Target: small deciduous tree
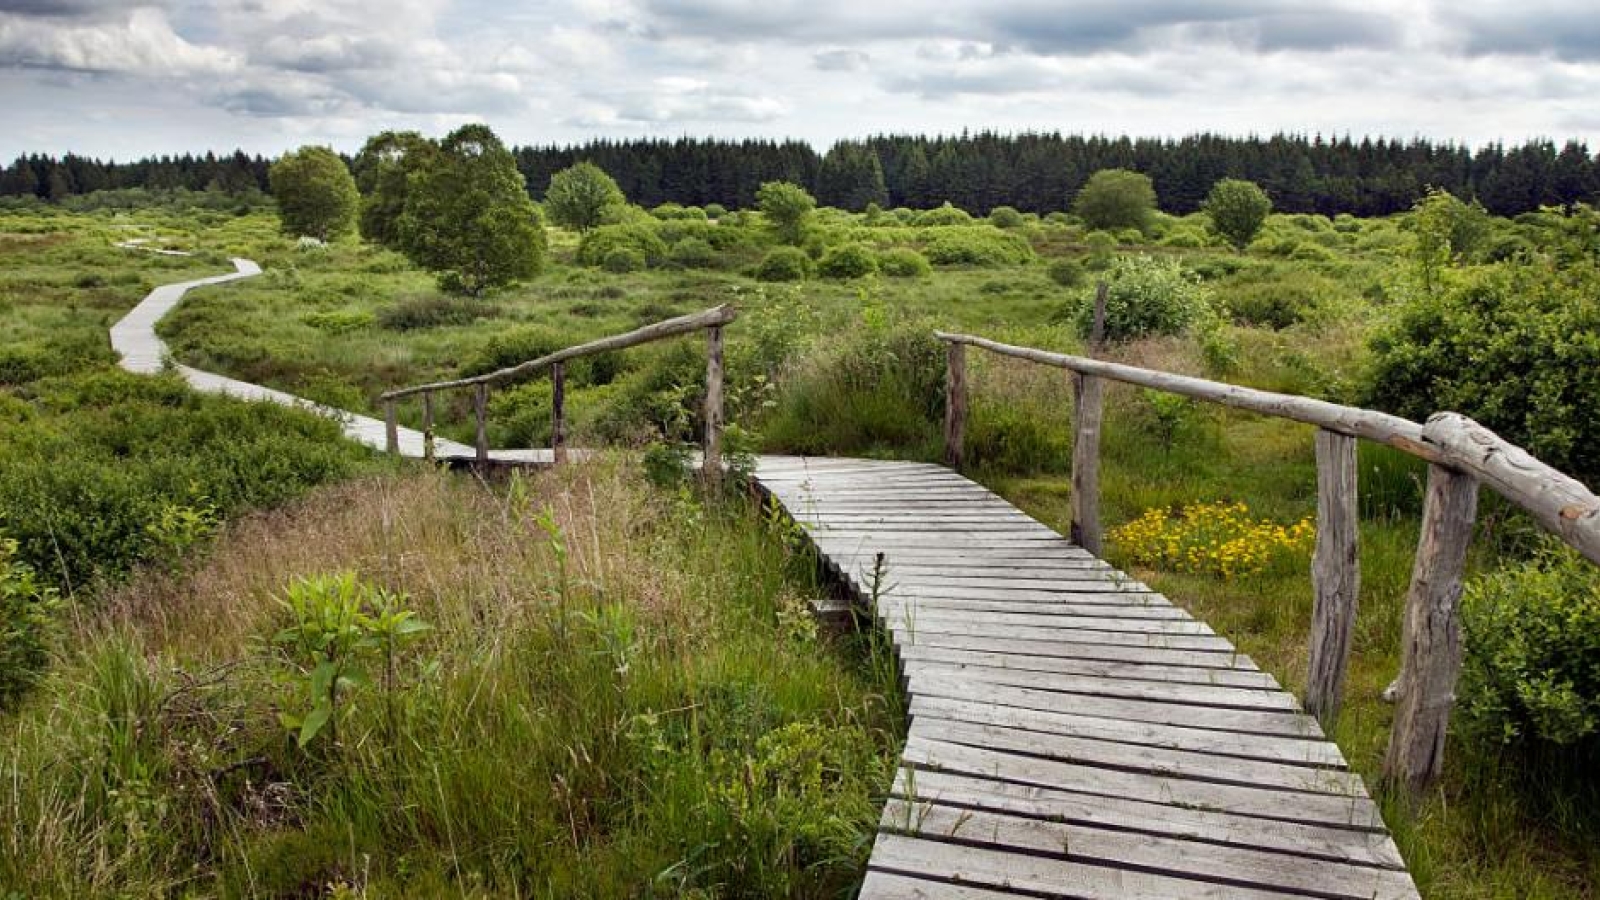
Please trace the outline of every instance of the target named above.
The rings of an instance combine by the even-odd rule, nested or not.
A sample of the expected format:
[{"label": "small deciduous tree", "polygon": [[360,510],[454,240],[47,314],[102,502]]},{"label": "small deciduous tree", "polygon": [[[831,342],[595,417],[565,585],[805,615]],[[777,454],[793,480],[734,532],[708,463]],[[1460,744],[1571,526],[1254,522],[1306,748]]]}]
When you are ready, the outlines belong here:
[{"label": "small deciduous tree", "polygon": [[597,165],[584,161],[552,175],[545,197],[545,207],[551,219],[555,224],[586,232],[604,222],[608,208],[623,204],[627,200],[615,180]]},{"label": "small deciduous tree", "polygon": [[756,197],[758,207],[777,232],[782,242],[796,245],[801,242],[805,226],[816,206],[816,199],[803,188],[790,182],[775,181],[763,183],[759,188]]},{"label": "small deciduous tree", "polygon": [[1240,249],[1251,242],[1260,230],[1272,208],[1271,200],[1263,190],[1253,182],[1232,178],[1220,180],[1213,186],[1203,206],[1209,216],[1212,230]]},{"label": "small deciduous tree", "polygon": [[1123,169],[1105,169],[1094,173],[1074,197],[1073,210],[1092,229],[1112,231],[1125,228],[1135,228],[1147,232],[1156,206],[1156,196],[1151,179],[1143,174]]},{"label": "small deciduous tree", "polygon": [[326,240],[348,231],[355,222],[359,197],[354,179],[340,157],[327,147],[305,146],[280,158],[269,168],[269,183],[277,204],[284,231],[289,234]]},{"label": "small deciduous tree", "polygon": [[448,135],[424,167],[409,177],[404,211],[398,223],[401,249],[416,263],[439,273],[441,287],[474,296],[541,272],[546,246],[544,228],[511,153],[486,125],[467,125]]},{"label": "small deciduous tree", "polygon": [[433,154],[437,152],[437,144],[412,131],[401,132],[385,131],[369,139],[353,161],[353,174],[360,192],[359,231],[363,238],[398,250],[399,244],[399,220],[404,211],[411,176],[427,167]]}]

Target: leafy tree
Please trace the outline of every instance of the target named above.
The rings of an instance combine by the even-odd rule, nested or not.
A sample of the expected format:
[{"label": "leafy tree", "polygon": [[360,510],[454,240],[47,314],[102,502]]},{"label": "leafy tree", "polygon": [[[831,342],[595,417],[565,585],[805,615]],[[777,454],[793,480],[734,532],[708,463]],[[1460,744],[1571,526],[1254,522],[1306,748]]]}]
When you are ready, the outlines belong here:
[{"label": "leafy tree", "polygon": [[1077,194],[1073,203],[1073,210],[1092,229],[1113,231],[1125,228],[1137,228],[1142,232],[1148,230],[1156,204],[1156,197],[1152,181],[1148,176],[1124,169],[1103,169],[1091,176]]},{"label": "leafy tree", "polygon": [[1465,203],[1444,190],[1432,189],[1415,207],[1409,223],[1416,236],[1415,258],[1421,272],[1425,289],[1431,291],[1437,287],[1440,275],[1445,268],[1454,263],[1472,260],[1490,232],[1491,226],[1487,212],[1476,201]]},{"label": "leafy tree", "polygon": [[862,211],[871,203],[881,205],[888,202],[888,198],[883,169],[876,153],[868,146],[859,142],[841,141],[833,146],[823,159],[818,173],[817,190],[823,204],[853,211]]},{"label": "leafy tree", "polygon": [[1246,246],[1256,236],[1272,208],[1271,200],[1261,188],[1251,181],[1230,178],[1217,181],[1207,197],[1204,207],[1210,218],[1212,230],[1239,248]]},{"label": "leafy tree", "polygon": [[800,244],[806,226],[816,206],[816,199],[802,187],[788,182],[776,181],[762,184],[756,193],[757,206],[777,232],[781,241],[790,244]]},{"label": "leafy tree", "polygon": [[412,131],[399,132],[386,131],[370,138],[355,158],[352,169],[357,186],[362,195],[359,214],[359,231],[363,238],[393,248],[399,249],[399,220],[404,211],[411,176],[426,167],[437,150],[437,144]]},{"label": "leafy tree", "polygon": [[547,243],[544,228],[511,154],[486,125],[466,125],[447,136],[425,166],[410,176],[404,211],[398,223],[401,248],[417,264],[440,273],[440,283],[445,289],[474,296],[541,272]]},{"label": "leafy tree", "polygon": [[585,232],[603,223],[608,208],[624,204],[627,200],[616,182],[602,169],[590,162],[585,161],[553,174],[545,196],[545,207],[553,223]]},{"label": "leafy tree", "polygon": [[280,158],[269,170],[270,189],[276,199],[284,231],[291,235],[308,236],[326,240],[346,232],[355,224],[359,196],[354,179],[339,156],[326,147],[305,146]]}]

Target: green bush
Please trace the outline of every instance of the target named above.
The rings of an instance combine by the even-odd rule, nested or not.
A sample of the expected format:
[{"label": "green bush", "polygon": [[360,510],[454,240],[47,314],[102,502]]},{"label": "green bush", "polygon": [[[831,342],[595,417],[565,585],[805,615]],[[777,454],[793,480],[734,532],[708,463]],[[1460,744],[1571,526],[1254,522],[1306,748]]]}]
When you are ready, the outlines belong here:
[{"label": "green bush", "polygon": [[908,248],[890,248],[879,253],[877,261],[880,271],[887,276],[896,277],[922,277],[930,274],[932,270],[931,263],[918,251]]},{"label": "green bush", "polygon": [[1032,259],[1034,255],[1031,245],[1020,235],[1000,231],[991,227],[947,227],[926,230],[927,243],[923,251],[928,260],[935,265],[962,265],[988,267],[1023,264]]},{"label": "green bush", "polygon": [[1253,281],[1231,284],[1222,295],[1222,306],[1229,317],[1237,323],[1274,329],[1284,329],[1306,320],[1317,308],[1319,300],[1315,293],[1315,287],[1304,279],[1295,278],[1262,282]]},{"label": "green bush", "polygon": [[647,262],[645,255],[637,249],[629,247],[618,247],[607,252],[601,264],[601,269],[614,274],[624,274],[641,271],[646,268]]},{"label": "green bush", "polygon": [[608,256],[617,250],[632,250],[639,254],[648,266],[659,265],[667,256],[667,247],[654,228],[647,224],[602,225],[588,232],[580,242],[576,257],[579,264],[596,267],[603,266]]},{"label": "green bush", "polygon": [[330,334],[346,334],[362,330],[375,324],[376,318],[372,313],[364,310],[337,310],[315,311],[304,314],[299,318],[302,323],[319,331]]},{"label": "green bush", "polygon": [[1500,263],[1454,274],[1434,292],[1419,291],[1399,307],[1373,340],[1374,361],[1365,398],[1367,404],[1420,421],[1438,410],[1456,410],[1475,419],[1546,462],[1593,485],[1600,484],[1600,272],[1593,266],[1574,266],[1557,278],[1542,264]]},{"label": "green bush", "polygon": [[706,217],[711,220],[718,220],[728,215],[728,209],[721,204],[715,203],[709,203],[704,206],[703,210]]},{"label": "green bush", "polygon": [[991,210],[988,217],[989,223],[997,228],[1006,229],[1021,227],[1025,221],[1021,213],[1013,207],[1007,206],[998,206]]},{"label": "green bush", "polygon": [[1552,539],[1536,559],[1479,578],[1468,584],[1463,599],[1463,620],[1467,652],[1462,674],[1462,715],[1472,731],[1487,740],[1526,747],[1543,743],[1564,747],[1589,755],[1600,752],[1600,570]]},{"label": "green bush", "polygon": [[376,322],[383,328],[396,331],[407,331],[446,326],[467,325],[480,319],[493,318],[499,315],[499,307],[478,299],[439,294],[406,297],[395,305],[381,310],[376,314]]},{"label": "green bush", "polygon": [[974,220],[970,214],[946,201],[941,206],[916,213],[911,223],[919,227],[959,226],[972,224]]},{"label": "green bush", "polygon": [[[1141,255],[1118,258],[1109,271],[1105,321],[1105,338],[1111,341],[1123,341],[1147,336],[1182,333],[1208,309],[1211,293],[1198,279],[1184,271],[1178,260]],[[1093,321],[1093,292],[1087,292],[1073,310],[1079,332],[1087,336]]]},{"label": "green bush", "polygon": [[853,243],[837,246],[827,251],[819,262],[818,270],[821,275],[831,278],[849,279],[864,277],[877,271],[877,261],[872,251],[862,244]]},{"label": "green bush", "polygon": [[55,591],[41,582],[31,567],[17,559],[18,543],[14,540],[0,536],[0,710],[6,709],[33,684],[48,662],[50,639],[54,626],[54,613],[58,603]]},{"label": "green bush", "polygon": [[755,276],[758,280],[770,282],[786,282],[801,281],[807,278],[813,265],[809,256],[801,249],[794,247],[779,247],[770,252],[762,261],[755,272]]},{"label": "green bush", "polygon": [[1069,258],[1063,258],[1052,261],[1047,270],[1047,274],[1052,281],[1061,286],[1070,288],[1079,286],[1084,282],[1085,274],[1082,264],[1075,259]]},{"label": "green bush", "polygon": [[1259,186],[1249,181],[1229,178],[1218,181],[1212,188],[1205,202],[1205,209],[1209,216],[1213,230],[1236,247],[1245,247],[1260,230],[1272,208],[1271,200]]},{"label": "green bush", "polygon": [[1151,178],[1143,174],[1123,169],[1106,169],[1095,172],[1077,193],[1073,201],[1073,212],[1091,228],[1104,230],[1133,229],[1143,233],[1151,227],[1156,209],[1156,197]]},{"label": "green bush", "polygon": [[669,260],[675,265],[685,268],[710,268],[715,266],[718,260],[716,251],[708,241],[697,237],[688,237],[673,245],[669,253]]}]

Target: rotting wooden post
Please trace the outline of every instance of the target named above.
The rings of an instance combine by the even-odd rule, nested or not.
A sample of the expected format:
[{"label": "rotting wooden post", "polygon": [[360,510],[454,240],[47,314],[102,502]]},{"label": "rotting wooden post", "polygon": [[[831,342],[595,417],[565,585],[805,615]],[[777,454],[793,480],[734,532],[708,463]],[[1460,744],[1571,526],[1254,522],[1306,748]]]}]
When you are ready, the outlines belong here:
[{"label": "rotting wooden post", "polygon": [[1401,683],[1398,702],[1384,764],[1385,781],[1404,786],[1414,797],[1431,785],[1442,772],[1446,732],[1462,655],[1458,604],[1478,500],[1478,480],[1434,463],[1429,469],[1420,538],[1405,610]]},{"label": "rotting wooden post", "polygon": [[558,464],[565,462],[567,457],[564,414],[565,374],[565,363],[558,362],[551,365],[552,395],[552,421],[551,444],[553,463]]},{"label": "rotting wooden post", "polygon": [[[1074,379],[1074,431],[1070,535],[1073,542],[1096,556],[1103,552],[1103,538],[1100,518],[1099,449],[1104,402],[1104,380],[1098,377],[1079,373]],[[1108,285],[1102,281],[1097,285],[1089,348],[1091,355],[1099,351],[1104,341],[1104,328]]]},{"label": "rotting wooden post", "polygon": [[393,399],[385,402],[385,425],[386,451],[390,454],[399,454],[399,444],[396,403]]},{"label": "rotting wooden post", "polygon": [[722,475],[721,442],[724,415],[723,400],[724,354],[722,329],[719,325],[707,328],[707,366],[704,417],[703,477],[710,484],[719,483]]},{"label": "rotting wooden post", "polygon": [[1312,564],[1314,595],[1306,708],[1327,728],[1331,728],[1340,708],[1352,633],[1356,618],[1360,579],[1359,563],[1357,438],[1321,429],[1315,436],[1318,495],[1316,544]]},{"label": "rotting wooden post", "polygon": [[474,408],[476,424],[475,446],[477,463],[484,466],[488,461],[487,414],[488,390],[488,384],[479,382],[474,388]]},{"label": "rotting wooden post", "polygon": [[433,392],[429,391],[423,393],[423,433],[424,455],[425,460],[430,463],[435,461],[436,451],[434,429],[434,415]]},{"label": "rotting wooden post", "polygon": [[967,396],[965,366],[965,344],[951,340],[947,345],[946,411],[944,429],[944,457],[947,465],[959,471],[964,461],[964,438],[966,415]]}]

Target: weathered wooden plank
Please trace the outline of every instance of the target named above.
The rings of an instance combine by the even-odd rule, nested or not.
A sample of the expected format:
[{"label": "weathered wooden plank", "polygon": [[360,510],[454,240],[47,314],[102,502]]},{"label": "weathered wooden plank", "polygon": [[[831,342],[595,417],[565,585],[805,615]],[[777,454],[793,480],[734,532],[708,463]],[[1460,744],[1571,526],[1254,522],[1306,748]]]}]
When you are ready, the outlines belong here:
[{"label": "weathered wooden plank", "polygon": [[1015,900],[1022,896],[1009,891],[983,889],[941,880],[932,880],[882,871],[868,870],[857,896],[858,900]]},{"label": "weathered wooden plank", "polygon": [[1103,551],[1103,541],[1100,518],[1099,453],[1101,424],[1104,402],[1104,383],[1098,378],[1084,374],[1077,379],[1078,387],[1072,463],[1071,523],[1070,536],[1072,541],[1097,556]]},{"label": "weathered wooden plank", "polygon": [[1033,732],[1197,752],[1308,767],[1343,769],[1348,767],[1335,746],[1327,742],[1290,737],[1204,730],[1164,724],[1106,718],[1071,712],[1053,712],[1003,706],[974,700],[919,696],[913,698],[909,707],[914,722],[922,717],[1018,728]]},{"label": "weathered wooden plank", "polygon": [[958,470],[963,467],[965,426],[967,413],[967,399],[965,349],[961,344],[952,343],[947,345],[946,412],[944,427],[944,457],[947,465]]},{"label": "weathered wooden plank", "polygon": [[707,352],[706,389],[703,414],[704,426],[702,472],[707,483],[719,483],[723,473],[721,447],[724,411],[723,405],[724,381],[724,344],[722,330],[719,324],[707,328]]},{"label": "weathered wooden plank", "polygon": [[[878,611],[885,613],[892,610],[929,611],[939,613],[988,612],[1029,614],[1042,613],[1051,615],[1092,617],[1114,615],[1121,619],[1142,619],[1180,622],[1199,621],[1180,608],[1163,603],[1136,603],[1120,602],[1112,604],[1094,603],[1021,601],[940,597],[908,597],[886,592],[878,597]],[[1126,598],[1126,594],[1114,594],[1117,599]],[[1107,605],[1114,605],[1117,609],[1107,610]]]},{"label": "weathered wooden plank", "polygon": [[1323,429],[1316,434],[1315,449],[1318,477],[1317,533],[1312,565],[1314,596],[1306,706],[1328,728],[1336,718],[1340,705],[1352,634],[1355,625],[1359,587],[1357,439]]},{"label": "weathered wooden plank", "polygon": [[976,683],[1000,684],[1054,692],[1150,700],[1199,706],[1213,706],[1296,713],[1301,711],[1291,695],[1281,692],[1090,675],[1049,673],[944,662],[934,663],[907,660],[902,662],[902,670],[910,680],[918,680],[923,677],[942,677]]},{"label": "weathered wooden plank", "polygon": [[564,463],[567,459],[565,425],[565,364],[560,361],[551,365],[552,399],[552,421],[551,444],[552,456],[556,464]]},{"label": "weathered wooden plank", "polygon": [[975,665],[1016,670],[1020,672],[1080,674],[1134,681],[1173,682],[1275,691],[1282,690],[1269,674],[1250,668],[1221,669],[1208,667],[1077,659],[1064,657],[1007,654],[1003,652],[912,644],[901,644],[897,649],[903,663],[936,662]]},{"label": "weathered wooden plank", "polygon": [[434,404],[432,392],[424,392],[422,396],[423,410],[423,434],[424,456],[425,461],[431,463],[435,461],[436,453],[436,444],[434,430]]},{"label": "weathered wooden plank", "polygon": [[385,446],[388,453],[398,455],[399,451],[399,442],[396,403],[392,400],[384,402],[385,422]]},{"label": "weathered wooden plank", "polygon": [[1213,844],[1279,851],[1290,861],[1300,857],[1397,870],[1405,864],[1387,835],[1377,832],[1264,820],[1251,817],[1080,794],[965,775],[901,769],[890,794],[908,800],[926,800],[948,805],[1007,813],[1050,821],[1202,841]]},{"label": "weathered wooden plank", "polygon": [[1141,649],[1180,650],[1217,654],[1226,657],[1237,652],[1231,642],[1219,636],[1199,634],[1180,634],[1087,627],[1065,617],[1049,625],[1014,624],[969,620],[963,617],[921,616],[909,611],[896,614],[879,613],[879,619],[886,627],[901,630],[912,636],[938,634],[1043,641],[1060,641]]},{"label": "weathered wooden plank", "polygon": [[487,429],[488,383],[478,383],[474,389],[473,398],[475,421],[475,449],[476,461],[481,465],[487,463],[489,456]]},{"label": "weathered wooden plank", "polygon": [[1084,642],[1007,638],[927,632],[891,627],[891,636],[897,648],[912,645],[990,651],[1015,654],[1113,662],[1142,663],[1222,669],[1254,669],[1246,655],[1199,651],[1133,647]]},{"label": "weathered wooden plank", "polygon": [[1343,797],[1334,795],[1282,791],[1094,767],[927,739],[912,732],[902,758],[917,768],[973,775],[1088,794],[1292,822],[1381,831],[1382,819],[1375,804],[1365,795]]},{"label": "weathered wooden plank", "polygon": [[1436,465],[1430,465],[1419,543],[1414,563],[1403,627],[1402,672],[1399,682],[1398,702],[1384,764],[1385,777],[1416,794],[1431,785],[1442,771],[1445,740],[1462,653],[1458,604],[1478,499],[1477,479]]},{"label": "weathered wooden plank", "polygon": [[1047,857],[1240,885],[1351,900],[1409,900],[1418,896],[1409,876],[1404,871],[1306,859],[1251,848],[1231,847],[1148,834],[1132,834],[988,811],[965,809],[934,802],[893,799],[886,805],[880,827],[937,841],[956,841],[1003,851],[1020,850]]},{"label": "weathered wooden plank", "polygon": [[1087,613],[1070,614],[1053,605],[1041,612],[1027,611],[966,609],[932,606],[914,601],[901,603],[889,597],[880,597],[877,612],[881,619],[919,626],[941,621],[965,623],[976,626],[998,625],[1002,626],[1013,625],[1095,631],[1144,633],[1151,634],[1215,636],[1211,628],[1203,623],[1192,619],[1140,616],[1120,617],[1121,610],[1099,610]]}]

